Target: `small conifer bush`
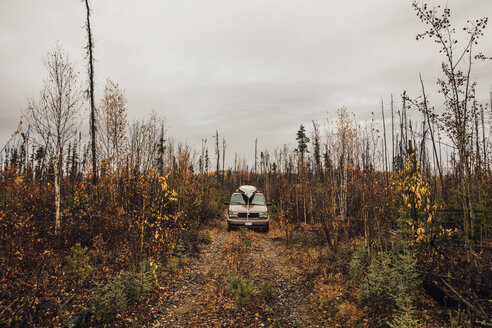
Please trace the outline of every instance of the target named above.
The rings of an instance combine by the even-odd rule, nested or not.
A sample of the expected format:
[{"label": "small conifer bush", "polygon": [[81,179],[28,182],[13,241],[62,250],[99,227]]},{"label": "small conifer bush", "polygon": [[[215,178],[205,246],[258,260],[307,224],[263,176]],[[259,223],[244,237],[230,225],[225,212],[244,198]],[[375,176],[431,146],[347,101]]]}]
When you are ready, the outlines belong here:
[{"label": "small conifer bush", "polygon": [[273,288],[271,283],[269,280],[265,280],[262,285],[260,291],[261,296],[267,301],[271,300],[273,295]]},{"label": "small conifer bush", "polygon": [[211,234],[209,230],[203,230],[198,233],[197,238],[198,242],[205,244],[209,244],[213,241],[212,240]]},{"label": "small conifer bush", "polygon": [[82,247],[80,243],[76,243],[75,246],[71,247],[71,255],[67,256],[66,258],[69,265],[68,275],[78,280],[87,278],[93,272],[93,268],[89,264],[90,257],[87,255],[88,249],[87,247]]},{"label": "small conifer bush", "polygon": [[228,288],[229,292],[233,295],[238,305],[243,306],[249,303],[253,295],[253,287],[244,279],[238,276],[233,276],[229,278],[228,284]]}]

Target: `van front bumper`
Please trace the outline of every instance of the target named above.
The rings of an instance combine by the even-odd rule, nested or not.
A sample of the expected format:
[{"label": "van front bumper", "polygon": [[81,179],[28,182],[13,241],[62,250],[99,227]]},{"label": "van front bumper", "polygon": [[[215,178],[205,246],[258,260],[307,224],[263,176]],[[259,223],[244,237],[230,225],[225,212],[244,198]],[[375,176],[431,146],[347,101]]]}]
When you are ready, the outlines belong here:
[{"label": "van front bumper", "polygon": [[252,219],[248,220],[244,219],[228,219],[228,227],[231,228],[249,227],[250,228],[261,228],[268,227],[269,225],[269,220],[267,219]]}]

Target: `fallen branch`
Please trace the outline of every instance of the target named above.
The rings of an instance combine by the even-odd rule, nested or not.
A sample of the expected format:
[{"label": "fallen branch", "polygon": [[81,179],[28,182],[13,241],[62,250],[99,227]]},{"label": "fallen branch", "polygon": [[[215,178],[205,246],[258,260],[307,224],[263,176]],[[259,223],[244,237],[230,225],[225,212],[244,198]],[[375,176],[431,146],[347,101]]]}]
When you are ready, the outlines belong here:
[{"label": "fallen branch", "polygon": [[7,310],[18,301],[19,297],[18,297],[11,303],[0,313],[0,318],[3,315],[6,310]]},{"label": "fallen branch", "polygon": [[61,307],[63,307],[61,308],[65,307],[68,303],[69,302],[75,297],[75,294],[72,294],[63,304]]},{"label": "fallen branch", "polygon": [[444,283],[446,287],[450,289],[462,302],[468,306],[470,310],[471,310],[479,317],[484,320],[489,321],[489,319],[487,315],[484,311],[479,305],[475,305],[466,300],[463,296],[456,291],[453,287],[442,278],[440,280]]}]

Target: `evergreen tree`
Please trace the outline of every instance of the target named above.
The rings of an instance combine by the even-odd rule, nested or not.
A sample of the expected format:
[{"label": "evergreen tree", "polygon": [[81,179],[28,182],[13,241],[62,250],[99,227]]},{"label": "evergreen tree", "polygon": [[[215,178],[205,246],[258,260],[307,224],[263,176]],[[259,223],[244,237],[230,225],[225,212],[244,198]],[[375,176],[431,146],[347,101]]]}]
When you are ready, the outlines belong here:
[{"label": "evergreen tree", "polygon": [[308,150],[307,150],[310,139],[306,136],[305,128],[301,123],[299,130],[298,130],[296,139],[298,142],[298,148],[295,150],[300,154],[301,166],[303,166],[304,162],[304,157]]}]

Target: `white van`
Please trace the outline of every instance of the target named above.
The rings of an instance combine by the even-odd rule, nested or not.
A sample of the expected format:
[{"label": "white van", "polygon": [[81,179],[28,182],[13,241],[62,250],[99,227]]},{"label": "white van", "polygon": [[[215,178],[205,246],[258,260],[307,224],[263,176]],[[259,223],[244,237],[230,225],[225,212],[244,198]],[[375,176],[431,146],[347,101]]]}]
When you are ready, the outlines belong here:
[{"label": "white van", "polygon": [[272,204],[266,201],[264,195],[257,190],[255,186],[243,185],[236,192],[231,195],[231,200],[223,203],[229,206],[227,215],[228,225],[228,232],[233,228],[246,227],[261,230],[265,232],[269,232],[269,223],[268,206]]}]

